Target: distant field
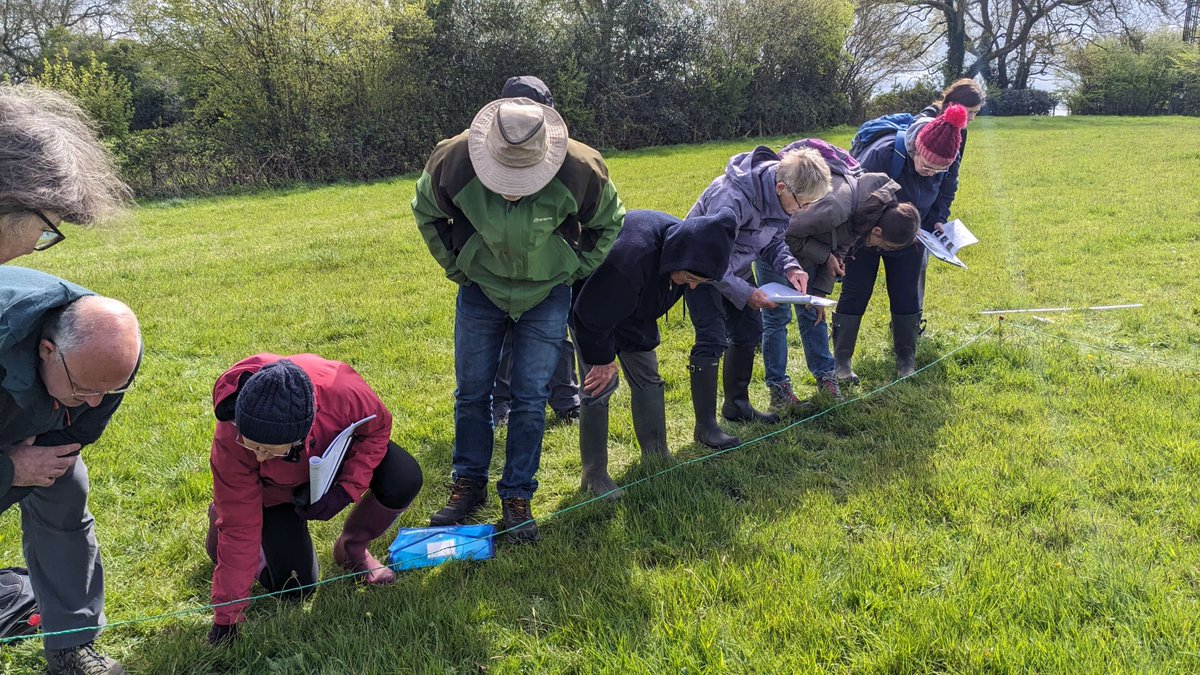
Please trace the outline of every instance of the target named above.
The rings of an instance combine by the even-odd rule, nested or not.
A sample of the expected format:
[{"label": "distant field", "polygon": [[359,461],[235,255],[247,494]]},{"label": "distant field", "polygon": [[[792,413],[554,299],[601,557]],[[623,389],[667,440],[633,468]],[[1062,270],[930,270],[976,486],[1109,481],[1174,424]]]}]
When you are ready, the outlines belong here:
[{"label": "distant field", "polygon": [[[752,447],[680,469],[636,487],[617,505],[592,505],[544,522],[541,545],[503,551],[495,561],[405,574],[393,587],[367,590],[345,582],[325,587],[303,608],[267,600],[253,607],[241,641],[231,650],[206,646],[210,612],[113,629],[100,642],[135,673],[838,672],[1195,672],[1200,670],[1200,265],[1200,120],[1182,118],[979,118],[973,125],[954,212],[983,240],[964,254],[969,271],[931,262],[927,312],[931,330],[918,351],[918,365],[930,363],[996,322],[976,314],[983,309],[1145,302],[1145,310],[1051,316],[1053,324],[1013,317],[1009,323],[1133,352],[1127,356],[1055,340],[1009,325],[900,385]],[[86,451],[104,560],[110,623],[207,604],[212,566],[202,548],[210,486],[211,383],[229,364],[256,351],[313,352],[354,364],[397,416],[393,438],[419,458],[428,481],[402,526],[420,526],[445,500],[452,435],[452,310],[455,290],[423,247],[409,208],[415,177],[369,184],[147,205],[122,227],[69,232],[66,244],[22,261],[128,302],[143,320],[147,355],[138,383],[103,440]],[[755,141],[642,150],[609,156],[610,171],[627,206],[683,214],[729,157]],[[666,322],[660,359],[667,382],[671,449],[688,459],[707,452],[692,442],[686,363],[691,331],[677,310]],[[579,502],[577,432],[559,427],[548,432],[534,513],[542,516]],[[868,311],[857,362],[865,392],[885,384],[893,374],[883,288]],[[643,476],[623,391],[613,412],[613,476],[623,483]],[[0,564],[20,563],[19,518],[13,512],[0,519]],[[40,643],[0,651],[6,673],[40,669]],[[342,518],[314,528],[324,573],[337,574],[329,553]],[[811,387],[796,341],[790,370],[802,391]],[[820,135],[845,146],[853,130],[843,127]],[[767,398],[759,376],[751,390],[761,405]],[[771,430],[742,428],[743,439]],[[777,148],[791,138],[760,140]]]}]

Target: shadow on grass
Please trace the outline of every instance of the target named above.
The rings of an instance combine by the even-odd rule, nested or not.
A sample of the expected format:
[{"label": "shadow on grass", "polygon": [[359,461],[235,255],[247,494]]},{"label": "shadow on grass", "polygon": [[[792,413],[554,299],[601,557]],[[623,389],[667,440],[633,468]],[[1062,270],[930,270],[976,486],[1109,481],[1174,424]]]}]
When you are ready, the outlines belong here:
[{"label": "shadow on grass", "polygon": [[[124,655],[135,670],[174,672],[484,672],[499,663],[537,669],[539,663],[557,669],[586,668],[589,645],[637,645],[645,641],[659,604],[643,573],[717,559],[743,563],[761,559],[764,553],[748,534],[755,524],[795,513],[807,492],[821,491],[838,501],[901,476],[910,479],[925,472],[932,441],[951,407],[951,392],[941,363],[910,380],[746,447],[669,471],[630,488],[618,504],[597,502],[569,511],[586,500],[581,494],[561,499],[554,510],[568,512],[541,520],[544,538],[539,546],[500,547],[496,559],[483,564],[456,564],[401,575],[394,586],[370,589],[345,581],[322,587],[308,603],[258,602],[251,609],[242,640],[231,649],[211,649],[204,642],[209,614],[201,613],[192,620],[135,628],[142,636]],[[414,508],[418,521],[445,496],[435,472],[450,454],[446,440],[440,439],[415,453],[427,473],[425,490]],[[867,360],[860,365],[869,385],[892,371],[891,359]],[[206,594],[212,568],[201,565],[188,570],[188,583]],[[665,468],[637,464],[615,478],[624,485]],[[746,441],[780,428],[740,424],[734,430]],[[694,445],[675,449],[681,461],[702,457],[712,451]],[[319,550],[327,549],[329,534],[323,531],[314,537]],[[322,552],[325,578],[339,574]],[[923,344],[922,358],[935,350]]]}]

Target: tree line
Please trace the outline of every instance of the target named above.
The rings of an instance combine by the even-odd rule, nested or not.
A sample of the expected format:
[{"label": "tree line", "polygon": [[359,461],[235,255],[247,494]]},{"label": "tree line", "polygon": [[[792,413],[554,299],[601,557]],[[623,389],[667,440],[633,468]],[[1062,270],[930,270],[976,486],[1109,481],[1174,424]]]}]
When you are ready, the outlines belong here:
[{"label": "tree line", "polygon": [[[921,81],[906,90],[910,98],[924,98],[944,80],[979,74],[994,90],[1025,89],[1031,76],[1066,60],[1066,47],[1046,40],[1073,19],[1094,36],[1107,35],[1111,7],[1156,7],[1167,0],[886,0],[38,0],[6,0],[0,13],[0,65],[10,81],[33,80],[74,93],[95,116],[137,193],[148,196],[199,194],[285,182],[370,179],[418,169],[437,140],[460,131],[511,74],[537,74],[549,84],[574,137],[604,149],[783,134],[865,119],[881,83],[904,76]],[[940,64],[930,82],[930,57]],[[909,104],[904,97],[876,101]]]}]

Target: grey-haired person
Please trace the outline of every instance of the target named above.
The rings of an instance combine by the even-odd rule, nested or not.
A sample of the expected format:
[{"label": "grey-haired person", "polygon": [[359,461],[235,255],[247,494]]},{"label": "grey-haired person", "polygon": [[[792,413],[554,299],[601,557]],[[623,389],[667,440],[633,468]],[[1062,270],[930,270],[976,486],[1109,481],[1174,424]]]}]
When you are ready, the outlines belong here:
[{"label": "grey-haired person", "polygon": [[90,224],[102,221],[118,213],[130,197],[129,189],[118,176],[111,156],[97,138],[92,122],[77,104],[66,95],[31,85],[0,85],[0,263],[55,245],[65,238],[60,228],[62,223]]},{"label": "grey-haired person", "polygon": [[88,507],[89,475],[80,451],[100,438],[132,382],[142,352],[138,321],[128,306],[42,272],[5,265],[0,270],[0,373],[0,514],[20,504],[22,546],[31,585],[47,633],[66,632],[43,639],[49,672],[54,675],[125,673],[121,665],[99,653],[93,644],[104,623],[104,578],[94,520]]}]

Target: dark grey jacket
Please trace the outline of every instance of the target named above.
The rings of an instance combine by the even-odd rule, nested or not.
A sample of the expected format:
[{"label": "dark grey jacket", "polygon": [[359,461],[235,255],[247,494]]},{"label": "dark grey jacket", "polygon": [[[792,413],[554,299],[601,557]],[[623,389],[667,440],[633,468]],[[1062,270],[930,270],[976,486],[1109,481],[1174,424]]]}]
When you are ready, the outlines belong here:
[{"label": "dark grey jacket", "polygon": [[865,235],[876,225],[885,207],[895,202],[901,186],[882,173],[865,173],[857,178],[834,173],[832,177],[831,191],[827,195],[790,218],[785,238],[791,253],[810,275],[809,286],[815,294],[829,295],[833,289],[834,279],[825,262],[832,252],[843,259],[856,241]]}]

